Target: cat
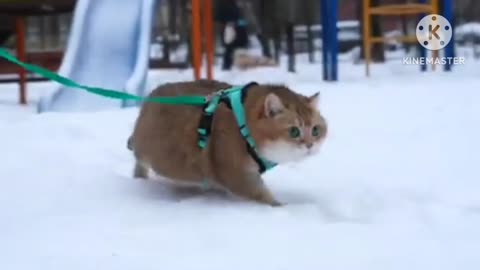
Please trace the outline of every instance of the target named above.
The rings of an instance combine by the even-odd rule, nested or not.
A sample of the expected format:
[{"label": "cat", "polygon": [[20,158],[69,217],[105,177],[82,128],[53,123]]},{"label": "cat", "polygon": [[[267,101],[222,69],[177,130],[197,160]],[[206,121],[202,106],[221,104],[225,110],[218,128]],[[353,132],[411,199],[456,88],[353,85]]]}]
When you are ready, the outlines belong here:
[{"label": "cat", "polygon": [[[133,173],[134,178],[147,178],[150,170],[175,182],[201,184],[205,181],[212,186],[221,188],[239,197],[259,203],[274,206],[284,205],[276,199],[264,183],[257,164],[248,153],[244,139],[241,135],[232,111],[221,102],[213,115],[211,136],[205,149],[198,147],[199,138],[197,131],[203,110],[202,106],[184,105],[170,105],[150,102],[146,102],[142,105],[132,133],[128,140],[128,148],[132,150],[136,160]],[[318,152],[326,137],[328,128],[326,120],[318,110],[319,92],[307,97],[299,94],[282,85],[252,85],[247,89],[244,103],[246,122],[257,145],[258,155],[278,164],[293,161],[299,161]],[[233,87],[230,84],[214,80],[198,80],[185,82],[169,83],[161,85],[151,92],[148,97],[197,95],[208,96],[217,91]]]},{"label": "cat", "polygon": [[274,59],[268,58],[266,57],[253,55],[249,54],[247,50],[241,49],[236,49],[234,55],[234,66],[235,66],[240,70],[245,70],[258,67],[273,67],[278,66]]}]

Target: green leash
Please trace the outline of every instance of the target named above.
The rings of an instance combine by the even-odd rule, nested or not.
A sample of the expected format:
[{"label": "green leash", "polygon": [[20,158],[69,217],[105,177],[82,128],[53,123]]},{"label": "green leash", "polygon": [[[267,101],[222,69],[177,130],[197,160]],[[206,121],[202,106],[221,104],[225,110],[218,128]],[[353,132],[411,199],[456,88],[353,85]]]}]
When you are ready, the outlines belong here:
[{"label": "green leash", "polygon": [[135,95],[119,91],[108,89],[83,85],[71,80],[56,73],[36,65],[26,63],[21,61],[6,50],[0,47],[0,57],[5,59],[21,67],[30,72],[35,73],[43,77],[61,84],[68,87],[85,90],[91,93],[105,97],[110,98],[124,100],[132,100],[140,102],[152,102],[165,104],[188,105],[203,105],[208,102],[205,96],[185,96],[163,97],[156,97],[148,98]]},{"label": "green leash", "polygon": [[[259,156],[256,149],[256,145],[247,126],[245,112],[243,106],[242,93],[251,85],[256,84],[255,82],[245,86],[233,87],[219,91],[211,97],[197,96],[187,96],[159,97],[147,98],[114,90],[96,87],[92,87],[80,84],[56,73],[35,65],[26,63],[21,61],[4,49],[0,47],[0,57],[1,57],[21,67],[28,71],[41,75],[43,77],[61,84],[68,87],[81,89],[100,96],[123,100],[132,100],[140,102],[153,102],[165,104],[180,105],[198,105],[205,106],[204,113],[208,116],[212,117],[220,102],[227,100],[229,102],[241,134],[246,143],[248,152],[259,166],[260,173],[262,173],[278,165]],[[206,120],[207,127],[200,127],[198,130],[200,139],[198,143],[200,148],[205,148],[209,137],[210,133],[206,128],[210,129],[211,119]],[[206,181],[204,189],[209,187]]]}]

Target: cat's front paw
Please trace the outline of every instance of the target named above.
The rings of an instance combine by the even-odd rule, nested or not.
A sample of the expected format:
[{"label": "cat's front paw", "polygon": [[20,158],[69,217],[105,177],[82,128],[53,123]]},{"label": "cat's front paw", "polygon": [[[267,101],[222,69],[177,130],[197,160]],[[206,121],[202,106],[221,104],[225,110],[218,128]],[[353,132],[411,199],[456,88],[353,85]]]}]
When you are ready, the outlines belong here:
[{"label": "cat's front paw", "polygon": [[285,205],[285,204],[278,201],[277,200],[273,200],[270,204],[270,206],[275,207],[281,207]]}]

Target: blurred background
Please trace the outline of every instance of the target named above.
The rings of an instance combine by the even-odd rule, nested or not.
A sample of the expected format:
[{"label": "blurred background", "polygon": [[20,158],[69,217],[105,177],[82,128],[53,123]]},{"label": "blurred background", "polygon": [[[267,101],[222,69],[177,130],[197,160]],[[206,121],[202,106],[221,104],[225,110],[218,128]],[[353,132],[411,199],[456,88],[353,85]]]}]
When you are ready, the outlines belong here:
[{"label": "blurred background", "polygon": [[[480,241],[480,139],[480,75],[480,0],[214,0],[0,0],[0,56],[13,54],[23,61],[45,67],[80,84],[110,89],[142,97],[162,84],[197,79],[199,65],[207,76],[234,85],[243,85],[252,82],[284,85],[303,95],[322,94],[318,106],[329,125],[328,137],[319,154],[302,161],[283,165],[265,175],[265,181],[285,207],[278,209],[269,209],[224,198],[215,192],[199,195],[170,188],[155,181],[135,181],[132,177],[134,158],[126,146],[138,115],[139,103],[109,98],[47,80],[0,58],[0,143],[0,270],[63,269],[155,269],[261,270],[342,269],[375,270],[396,269],[479,270],[478,248]],[[455,37],[438,56],[454,55],[465,60],[448,71],[445,64],[423,66],[402,61],[427,56],[415,34],[417,22],[433,10],[445,15],[454,27],[443,27]],[[365,17],[379,6],[410,12],[409,16]],[[373,36],[384,42],[364,51]],[[199,63],[199,47],[203,50],[203,63]],[[421,2],[428,3],[429,8],[417,9]],[[371,29],[370,33],[362,37],[365,28]],[[409,43],[399,37],[411,36]]]},{"label": "blurred background", "polygon": [[[258,47],[264,55],[278,59],[280,55],[286,53],[288,24],[293,26],[294,43],[294,53],[302,53],[316,51],[321,49],[320,0],[238,0],[239,4],[249,24],[248,30],[252,41],[251,47]],[[16,45],[15,24],[15,15],[26,16],[26,45],[29,61],[55,70],[61,61],[68,37],[76,0],[41,0],[23,1],[0,1],[0,46],[14,49]],[[191,58],[189,53],[191,22],[190,0],[165,0],[158,3],[155,12],[150,53],[150,68],[188,68],[191,64]],[[454,0],[454,6],[456,33],[455,40],[457,44],[471,47],[471,55],[480,58],[480,1],[472,0]],[[350,0],[339,0],[339,52],[344,53],[354,51],[361,47],[362,40],[361,27],[362,1]],[[401,17],[386,17],[374,21],[373,31],[386,36],[393,36],[414,32],[415,23]],[[384,51],[408,50],[410,45],[392,41],[379,50],[374,50],[374,61],[384,61]],[[220,56],[223,51],[221,44],[221,27],[216,25],[215,37],[216,41],[215,53]],[[4,61],[0,61],[0,73],[10,73],[15,67]],[[373,4],[385,4],[415,2],[403,0],[373,0]],[[221,0],[214,0],[214,6],[217,14]],[[12,14],[11,5],[16,5],[16,14]],[[355,55],[351,61],[357,61],[361,54]]]}]

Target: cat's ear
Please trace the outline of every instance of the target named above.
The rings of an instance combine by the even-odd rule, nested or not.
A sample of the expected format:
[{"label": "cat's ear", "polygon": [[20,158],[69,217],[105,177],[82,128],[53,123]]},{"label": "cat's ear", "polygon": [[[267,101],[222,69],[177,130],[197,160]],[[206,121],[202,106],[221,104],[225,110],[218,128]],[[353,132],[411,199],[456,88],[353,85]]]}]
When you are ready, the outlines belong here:
[{"label": "cat's ear", "polygon": [[281,100],[276,94],[272,93],[271,93],[266,96],[264,103],[264,114],[266,117],[270,117],[270,118],[275,116],[282,112],[285,108],[285,107]]},{"label": "cat's ear", "polygon": [[307,98],[310,105],[311,106],[315,108],[318,106],[320,98],[320,92],[317,92]]}]

